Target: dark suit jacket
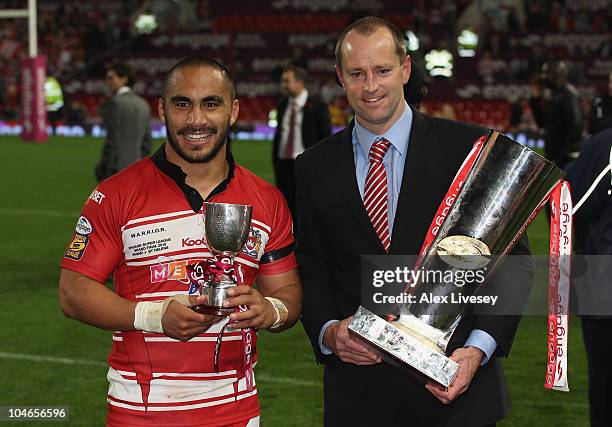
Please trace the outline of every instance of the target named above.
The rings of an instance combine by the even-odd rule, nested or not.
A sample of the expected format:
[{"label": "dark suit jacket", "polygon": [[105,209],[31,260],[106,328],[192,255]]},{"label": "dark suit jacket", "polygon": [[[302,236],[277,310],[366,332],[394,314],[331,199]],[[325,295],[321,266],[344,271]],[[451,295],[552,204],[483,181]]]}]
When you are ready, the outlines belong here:
[{"label": "dark suit jacket", "polygon": [[[360,303],[360,256],[365,255],[385,255],[384,250],[368,218],[357,186],[351,136],[352,124],[344,130],[326,139],[298,157],[296,163],[298,228],[296,252],[304,291],[303,323],[319,361],[325,363],[325,425],[429,426],[450,425],[481,426],[503,418],[510,406],[500,362],[494,357],[478,370],[469,389],[449,406],[442,405],[420,384],[384,363],[376,366],[360,367],[341,362],[335,355],[322,356],[318,344],[318,337],[323,325],[331,319],[343,319],[354,314]],[[428,228],[457,171],[476,140],[487,133],[486,129],[448,120],[430,118],[414,110],[414,116],[391,242],[390,254],[417,255]],[[490,334],[498,343],[497,355],[508,355],[519,319],[519,316],[495,316],[493,312],[476,315],[467,314],[459,324],[448,346],[447,354],[462,346],[473,329],[481,329]],[[531,282],[531,261],[527,244],[524,238],[514,249],[514,254],[526,254],[520,269],[514,272],[512,286],[522,289],[521,296],[527,299]]]},{"label": "dark suit jacket", "polygon": [[[303,117],[301,133],[305,150],[325,138],[331,134],[331,124],[329,112],[327,105],[317,96],[309,94],[308,98],[303,110]],[[281,137],[281,123],[288,105],[288,98],[284,97],[277,107],[277,112],[278,126],[273,141],[273,156],[274,160],[278,160],[278,149]]]},{"label": "dark suit jacket", "polygon": [[144,99],[131,91],[120,94],[116,94],[101,107],[101,114],[107,135],[103,146],[100,160],[95,170],[96,178],[100,181],[114,174],[128,166],[132,163],[149,155],[152,147],[150,124],[150,107]]}]

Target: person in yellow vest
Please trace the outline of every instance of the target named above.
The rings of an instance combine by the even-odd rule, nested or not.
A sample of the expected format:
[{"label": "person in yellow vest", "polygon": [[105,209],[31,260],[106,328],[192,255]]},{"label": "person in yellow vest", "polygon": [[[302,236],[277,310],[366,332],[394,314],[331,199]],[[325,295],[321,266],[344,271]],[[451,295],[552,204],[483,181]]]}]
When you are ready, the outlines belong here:
[{"label": "person in yellow vest", "polygon": [[53,135],[56,134],[57,125],[62,116],[64,104],[63,91],[60,82],[53,76],[47,76],[45,83],[45,98],[48,120],[52,128]]}]

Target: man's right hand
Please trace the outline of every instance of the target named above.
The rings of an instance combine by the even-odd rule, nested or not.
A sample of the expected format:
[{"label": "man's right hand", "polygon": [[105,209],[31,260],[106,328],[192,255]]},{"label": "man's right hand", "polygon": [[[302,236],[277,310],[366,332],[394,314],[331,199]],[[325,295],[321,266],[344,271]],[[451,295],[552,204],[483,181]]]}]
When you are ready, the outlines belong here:
[{"label": "man's right hand", "polygon": [[184,342],[208,330],[214,324],[224,319],[224,317],[197,313],[189,307],[203,304],[207,301],[205,296],[190,295],[187,300],[185,297],[180,299],[176,298],[170,302],[165,311],[162,318],[163,333],[170,337]]},{"label": "man's right hand", "polygon": [[344,362],[359,365],[373,365],[381,362],[381,356],[374,350],[370,350],[362,344],[350,338],[348,326],[353,316],[351,316],[339,322],[331,324],[325,331],[323,338],[323,344],[335,354]]}]

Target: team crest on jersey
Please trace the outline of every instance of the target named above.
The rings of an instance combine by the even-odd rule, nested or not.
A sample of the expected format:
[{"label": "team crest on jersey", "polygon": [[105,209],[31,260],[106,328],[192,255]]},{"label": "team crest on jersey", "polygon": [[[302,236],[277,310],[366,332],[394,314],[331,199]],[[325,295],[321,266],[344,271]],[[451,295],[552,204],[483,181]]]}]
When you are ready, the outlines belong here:
[{"label": "team crest on jersey", "polygon": [[81,259],[88,244],[89,240],[88,235],[84,235],[77,232],[76,231],[71,242],[65,253],[65,258],[72,259],[77,261]]},{"label": "team crest on jersey", "polygon": [[260,231],[256,229],[251,228],[249,234],[248,238],[242,251],[244,253],[253,258],[257,259],[261,247],[262,241],[262,236]]}]

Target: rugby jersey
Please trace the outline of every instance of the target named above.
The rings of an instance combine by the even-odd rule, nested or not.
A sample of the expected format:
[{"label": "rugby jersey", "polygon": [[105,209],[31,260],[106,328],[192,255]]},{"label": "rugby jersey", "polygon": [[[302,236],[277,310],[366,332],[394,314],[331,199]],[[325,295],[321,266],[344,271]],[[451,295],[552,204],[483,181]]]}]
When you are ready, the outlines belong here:
[{"label": "rugby jersey", "polygon": [[[185,175],[179,167],[167,161],[163,145],[152,158],[142,160],[103,182],[94,190],[85,204],[70,244],[61,263],[62,267],[85,275],[102,283],[113,273],[116,294],[124,298],[139,301],[158,301],[173,295],[189,293],[186,265],[212,257],[203,238],[204,220],[201,212],[202,200],[198,192],[185,184]],[[243,371],[242,331],[226,331],[223,335],[217,373],[213,360],[215,342],[226,320],[186,342],[180,342],[164,335],[139,331],[115,332],[109,362],[108,423],[126,425],[202,426],[230,424],[256,417],[259,413],[256,387],[248,391]],[[295,269],[291,216],[283,196],[276,188],[235,163],[228,151],[229,177],[212,192],[206,201],[253,205],[252,220],[247,243],[234,261],[241,266],[246,284],[252,285],[258,275],[280,274]]]}]

